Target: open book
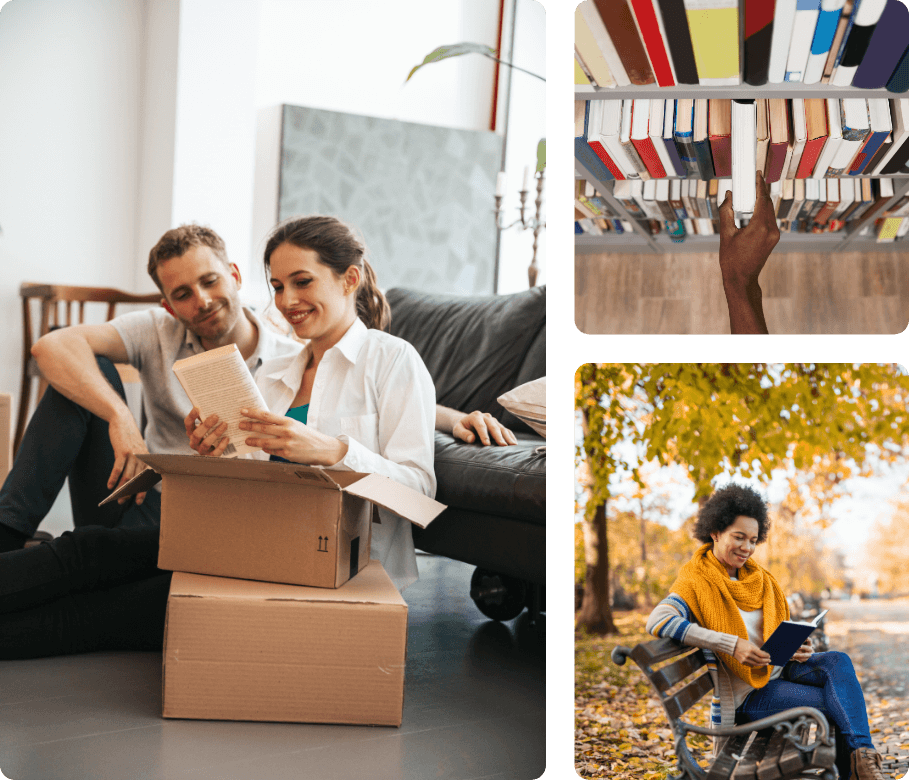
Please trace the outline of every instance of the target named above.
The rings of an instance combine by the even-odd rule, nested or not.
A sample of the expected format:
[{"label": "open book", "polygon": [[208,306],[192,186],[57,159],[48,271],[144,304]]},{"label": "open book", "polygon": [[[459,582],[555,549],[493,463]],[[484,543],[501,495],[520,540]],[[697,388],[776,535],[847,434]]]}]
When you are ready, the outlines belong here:
[{"label": "open book", "polygon": [[776,666],[782,666],[791,659],[793,655],[807,638],[817,627],[829,610],[824,610],[815,617],[811,622],[789,621],[783,621],[765,642],[761,649],[770,654],[771,658],[770,664]]},{"label": "open book", "polygon": [[[200,417],[203,421],[213,414],[217,415],[221,423],[226,422],[228,426],[225,435],[230,440],[223,454],[229,458],[261,449],[246,444],[244,440],[250,436],[250,432],[239,430],[240,409],[254,409],[267,411],[267,407],[239,350],[235,344],[207,351],[174,363],[173,370],[193,405],[200,410]],[[268,436],[257,432],[256,436]]]}]

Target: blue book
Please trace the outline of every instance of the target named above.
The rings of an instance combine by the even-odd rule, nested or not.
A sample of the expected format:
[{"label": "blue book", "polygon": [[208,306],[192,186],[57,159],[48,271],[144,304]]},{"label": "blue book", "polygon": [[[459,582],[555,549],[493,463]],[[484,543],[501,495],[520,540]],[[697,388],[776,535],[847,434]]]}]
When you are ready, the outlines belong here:
[{"label": "blue book", "polygon": [[895,93],[903,93],[909,90],[909,47],[907,47],[888,82],[886,86],[889,91]]},{"label": "blue book", "polygon": [[578,221],[575,221],[575,234],[582,234],[585,232]]},{"label": "blue book", "polygon": [[[687,170],[680,156],[679,150],[673,136],[663,138],[666,149],[677,175],[683,178],[687,177]],[[670,123],[670,127],[675,128],[675,115],[677,100],[667,101],[667,111],[671,104],[673,115],[672,119]]]},{"label": "blue book", "polygon": [[[575,137],[575,156],[599,181],[609,181],[615,178],[589,145],[588,140],[588,128],[590,105],[590,101],[586,101],[584,110],[583,127],[583,132]],[[580,129],[576,123],[576,133]]]},{"label": "blue book", "polygon": [[812,41],[804,78],[804,83],[816,83],[820,81],[826,60],[834,38],[844,4],[843,0],[822,0],[814,36]]},{"label": "blue book", "polygon": [[[699,173],[696,155],[693,143],[694,101],[689,99],[676,101],[676,109],[673,124],[673,139],[676,143],[680,161],[688,175],[698,177]],[[688,114],[688,106],[690,106],[690,115],[683,116],[679,113],[681,108],[685,108],[685,114]],[[686,129],[680,130],[680,125]]]},{"label": "blue book", "polygon": [[870,161],[890,134],[890,130],[883,130],[885,131],[873,132],[869,137],[854,161],[849,171],[849,175],[854,176],[862,174]]},{"label": "blue book", "polygon": [[693,144],[700,173],[700,178],[707,179],[711,179],[716,178],[709,141],[710,139],[706,138],[699,141],[695,141]]},{"label": "blue book", "polygon": [[760,648],[771,655],[771,666],[782,666],[789,661],[802,644],[818,626],[829,610],[824,610],[810,622],[783,621]]}]

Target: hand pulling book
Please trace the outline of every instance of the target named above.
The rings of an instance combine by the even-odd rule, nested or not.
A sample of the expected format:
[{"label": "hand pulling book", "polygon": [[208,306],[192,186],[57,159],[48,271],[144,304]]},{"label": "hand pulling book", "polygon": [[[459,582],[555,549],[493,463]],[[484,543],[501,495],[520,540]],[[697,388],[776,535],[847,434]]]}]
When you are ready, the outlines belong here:
[{"label": "hand pulling book", "polygon": [[244,443],[250,434],[239,429],[240,408],[267,411],[267,407],[239,350],[234,343],[226,346],[201,353],[175,362],[173,370],[193,405],[200,410],[200,417],[203,421],[215,413],[221,422],[228,425],[225,435],[230,439],[223,456],[231,457],[260,450]]},{"label": "hand pulling book", "polygon": [[770,654],[772,666],[782,666],[789,661],[801,645],[818,626],[823,617],[828,613],[826,609],[810,622],[790,621],[783,621],[765,642],[761,649]]}]

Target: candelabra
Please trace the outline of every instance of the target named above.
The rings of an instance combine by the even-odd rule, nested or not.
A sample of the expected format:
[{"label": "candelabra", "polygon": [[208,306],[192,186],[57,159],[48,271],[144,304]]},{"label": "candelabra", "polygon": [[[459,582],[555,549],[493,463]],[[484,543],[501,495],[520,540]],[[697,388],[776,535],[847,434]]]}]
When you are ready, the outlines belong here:
[{"label": "candelabra", "polygon": [[541,217],[545,171],[535,172],[536,186],[535,211],[532,218],[527,217],[527,200],[529,192],[530,169],[525,167],[523,185],[519,193],[520,200],[519,213],[519,218],[509,224],[505,224],[504,211],[502,204],[505,192],[505,171],[498,172],[494,210],[496,227],[499,232],[518,226],[521,230],[532,229],[533,233],[532,259],[528,269],[528,279],[530,288],[535,286],[538,273],[537,256],[539,233],[546,227],[546,223]]}]

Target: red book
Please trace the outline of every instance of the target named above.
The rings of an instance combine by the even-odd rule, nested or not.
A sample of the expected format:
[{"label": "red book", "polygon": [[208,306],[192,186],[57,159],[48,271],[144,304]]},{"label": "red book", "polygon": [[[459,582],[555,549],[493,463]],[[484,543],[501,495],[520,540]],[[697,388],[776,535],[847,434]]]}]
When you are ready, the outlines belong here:
[{"label": "red book", "polygon": [[659,157],[649,132],[650,99],[634,99],[632,104],[630,140],[651,177],[656,178],[666,178],[666,171]]},{"label": "red book", "polygon": [[661,33],[653,4],[655,0],[631,0],[639,30],[651,62],[652,69],[659,85],[663,87],[675,86],[672,70],[666,51],[666,46]]},{"label": "red book", "polygon": [[588,141],[588,145],[590,146],[597,156],[604,164],[617,180],[623,180],[626,178],[621,171],[608,154],[600,141]]},{"label": "red book", "polygon": [[710,99],[708,105],[708,132],[715,173],[717,178],[731,178],[731,101],[727,99]]},{"label": "red book", "polygon": [[805,104],[807,139],[797,171],[796,178],[806,178],[811,177],[815,166],[828,137],[828,132],[825,99],[805,99]]},{"label": "red book", "polygon": [[788,152],[791,138],[791,132],[787,108],[785,99],[777,98],[770,98],[769,103],[770,137],[768,148],[767,166],[765,180],[769,183],[779,181]]}]

